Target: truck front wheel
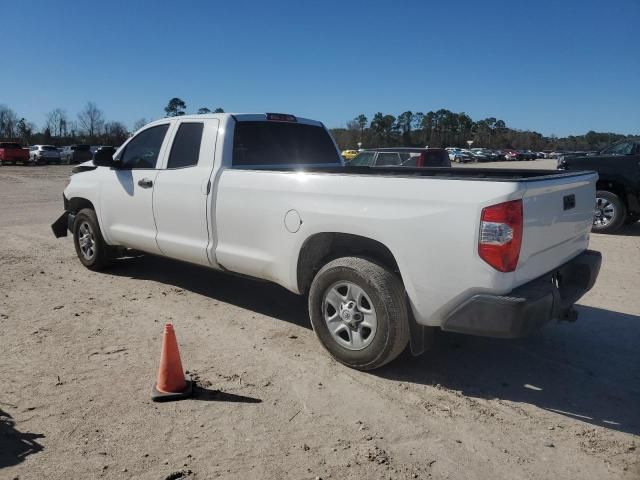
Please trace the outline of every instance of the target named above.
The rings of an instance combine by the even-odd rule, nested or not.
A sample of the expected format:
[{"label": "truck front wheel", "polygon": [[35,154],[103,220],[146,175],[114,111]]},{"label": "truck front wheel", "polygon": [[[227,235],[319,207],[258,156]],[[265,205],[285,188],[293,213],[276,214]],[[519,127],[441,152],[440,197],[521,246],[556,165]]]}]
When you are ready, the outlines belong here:
[{"label": "truck front wheel", "polygon": [[624,203],[618,195],[609,191],[599,190],[596,193],[596,201],[592,231],[596,233],[612,233],[619,229],[625,222],[627,216],[626,207]]},{"label": "truck front wheel", "polygon": [[112,263],[112,254],[111,249],[105,242],[102,236],[95,211],[89,208],[86,208],[79,211],[75,218],[73,226],[73,236],[76,253],[81,263],[90,270],[98,271],[104,269]]},{"label": "truck front wheel", "polygon": [[369,260],[357,257],[343,257],[330,262],[320,269],[312,282],[309,293],[309,309],[311,322],[315,333],[326,350],[338,361],[352,368],[363,370],[370,370],[380,367],[396,358],[406,348],[409,338],[408,314],[404,288],[398,276],[390,270]]}]

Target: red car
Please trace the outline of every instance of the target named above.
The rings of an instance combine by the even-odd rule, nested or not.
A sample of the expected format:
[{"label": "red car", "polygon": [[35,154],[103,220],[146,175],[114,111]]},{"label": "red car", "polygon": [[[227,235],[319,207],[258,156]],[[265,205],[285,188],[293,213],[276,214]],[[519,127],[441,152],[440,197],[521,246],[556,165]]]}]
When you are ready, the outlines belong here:
[{"label": "red car", "polygon": [[29,163],[29,151],[22,148],[21,144],[14,142],[0,142],[0,165],[10,164],[14,164],[18,162],[21,162],[25,164]]}]

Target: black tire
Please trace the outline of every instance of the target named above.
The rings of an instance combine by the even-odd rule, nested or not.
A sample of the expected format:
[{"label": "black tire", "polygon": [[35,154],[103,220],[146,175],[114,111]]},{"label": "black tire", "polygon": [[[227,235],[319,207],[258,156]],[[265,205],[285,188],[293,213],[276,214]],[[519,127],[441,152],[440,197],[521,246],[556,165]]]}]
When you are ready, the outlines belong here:
[{"label": "black tire", "polygon": [[595,210],[599,212],[598,203],[598,199],[602,200],[601,204],[611,206],[612,217],[603,222],[603,210],[600,210],[600,214],[596,213],[593,223],[592,230],[595,233],[612,233],[618,230],[625,223],[627,216],[626,206],[619,196],[609,191],[598,190],[596,193],[596,206]]},{"label": "black tire", "polygon": [[[76,216],[73,227],[73,237],[76,253],[81,263],[90,270],[97,271],[104,269],[112,264],[113,260],[113,249],[107,245],[102,236],[95,211],[89,208],[81,209]],[[93,243],[92,253],[86,250],[83,252],[81,245],[81,236],[87,233],[87,228]]]},{"label": "black tire", "polygon": [[[320,269],[311,284],[308,301],[310,318],[314,331],[325,349],[338,361],[349,367],[360,370],[372,370],[380,367],[396,358],[407,346],[409,338],[408,313],[405,290],[399,277],[388,269],[369,260],[357,257],[344,257],[333,260]],[[364,348],[357,350],[347,349],[339,343],[330,332],[324,317],[324,301],[326,293],[337,283],[345,281],[355,284],[369,297],[377,319],[377,326],[374,336]]]}]

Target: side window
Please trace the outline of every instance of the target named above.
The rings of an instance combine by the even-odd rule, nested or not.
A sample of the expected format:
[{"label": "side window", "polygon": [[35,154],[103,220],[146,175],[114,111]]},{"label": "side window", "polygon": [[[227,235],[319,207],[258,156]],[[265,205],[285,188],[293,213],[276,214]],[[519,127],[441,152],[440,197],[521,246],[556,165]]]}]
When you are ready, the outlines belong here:
[{"label": "side window", "polygon": [[603,151],[604,154],[613,155],[627,155],[631,153],[632,149],[632,144],[629,142],[622,142],[611,146]]},{"label": "side window", "polygon": [[147,129],[140,133],[129,142],[120,156],[121,169],[155,169],[160,149],[168,128],[169,124],[164,124]]},{"label": "side window", "polygon": [[349,160],[348,165],[353,166],[368,166],[372,163],[374,156],[374,152],[363,152],[360,153],[350,161]]},{"label": "side window", "polygon": [[401,164],[400,157],[397,153],[388,153],[379,153],[376,162],[376,166],[396,166]]},{"label": "side window", "polygon": [[199,157],[204,123],[182,123],[179,127],[174,139],[169,158],[167,168],[172,169],[189,167],[197,165]]}]

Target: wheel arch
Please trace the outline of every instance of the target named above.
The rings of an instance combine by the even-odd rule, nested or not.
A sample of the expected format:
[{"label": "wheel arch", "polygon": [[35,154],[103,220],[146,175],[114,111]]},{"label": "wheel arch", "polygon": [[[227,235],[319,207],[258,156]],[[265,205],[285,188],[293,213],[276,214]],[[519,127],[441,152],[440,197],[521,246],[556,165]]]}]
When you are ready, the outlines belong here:
[{"label": "wheel arch", "polygon": [[96,211],[94,204],[89,200],[85,198],[81,197],[74,197],[64,202],[66,203],[65,208],[68,212],[72,213],[76,213],[85,208],[89,208]]},{"label": "wheel arch", "polygon": [[316,273],[323,265],[336,258],[347,256],[358,256],[374,260],[399,274],[399,268],[395,257],[389,248],[383,243],[371,238],[359,235],[339,232],[323,232],[311,235],[304,241],[298,256],[296,273],[298,290],[301,294],[307,292]]}]

